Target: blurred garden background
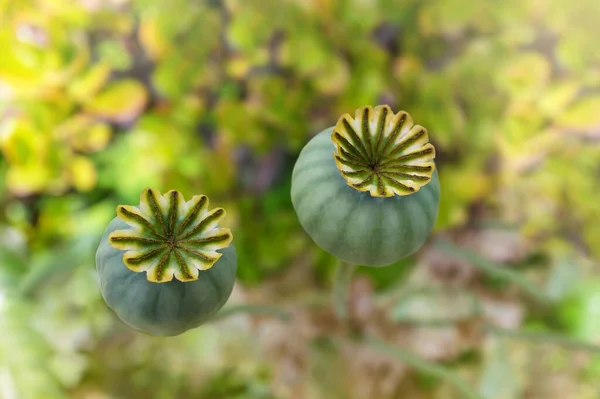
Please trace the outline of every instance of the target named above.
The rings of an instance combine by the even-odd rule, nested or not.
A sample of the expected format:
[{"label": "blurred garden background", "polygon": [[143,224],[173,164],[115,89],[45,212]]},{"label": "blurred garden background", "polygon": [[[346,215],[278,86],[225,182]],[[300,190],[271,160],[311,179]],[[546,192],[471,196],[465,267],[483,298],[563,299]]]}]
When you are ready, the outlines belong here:
[{"label": "blurred garden background", "polygon": [[[472,397],[487,399],[600,399],[600,49],[600,2],[593,0],[0,0],[0,399],[108,398],[292,399],[444,399]],[[426,127],[436,147],[442,194],[436,230],[419,253],[385,269],[360,268],[350,291],[351,329],[380,338],[389,348],[347,340],[347,328],[336,320],[329,302],[335,259],[315,246],[301,228],[289,200],[291,169],[301,149],[312,136],[361,106],[379,104],[410,112],[416,122]],[[212,205],[226,208],[239,258],[238,282],[221,318],[175,338],[152,338],[125,327],[103,303],[94,264],[95,249],[118,204],[138,204],[141,190],[146,187],[208,195]]]}]

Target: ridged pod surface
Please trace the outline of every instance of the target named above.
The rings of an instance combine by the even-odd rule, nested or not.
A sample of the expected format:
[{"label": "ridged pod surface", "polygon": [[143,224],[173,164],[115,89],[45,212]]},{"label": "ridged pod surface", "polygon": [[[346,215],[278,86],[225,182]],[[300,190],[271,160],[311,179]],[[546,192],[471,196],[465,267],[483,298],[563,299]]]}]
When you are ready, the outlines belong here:
[{"label": "ridged pod surface", "polygon": [[139,207],[121,205],[117,207],[117,217],[110,222],[102,238],[96,254],[96,265],[100,278],[101,292],[106,303],[124,323],[135,329],[157,336],[174,336],[201,325],[217,313],[227,301],[233,289],[237,267],[236,251],[231,244],[232,235],[229,229],[219,228],[218,223],[226,214],[220,207],[209,211],[207,196],[195,196],[187,203],[181,194],[173,190],[162,196],[157,190],[147,189],[142,193]]},{"label": "ridged pod surface", "polygon": [[369,266],[387,266],[413,253],[423,245],[434,227],[437,218],[440,190],[438,177],[434,162],[435,150],[429,141],[427,130],[419,125],[415,125],[409,115],[402,111],[396,114],[387,106],[358,108],[354,118],[347,114],[341,117],[336,125],[317,134],[302,150],[293,170],[291,195],[292,202],[302,226],[316,244],[339,259],[348,263]]}]

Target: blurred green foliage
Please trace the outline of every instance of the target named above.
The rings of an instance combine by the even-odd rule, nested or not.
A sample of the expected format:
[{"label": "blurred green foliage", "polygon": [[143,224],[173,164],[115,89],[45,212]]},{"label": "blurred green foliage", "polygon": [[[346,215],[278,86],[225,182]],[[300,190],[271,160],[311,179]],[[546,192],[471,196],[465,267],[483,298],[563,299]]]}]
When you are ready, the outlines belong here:
[{"label": "blurred green foliage", "polygon": [[[442,193],[437,232],[443,232],[488,218],[519,226],[519,232],[547,258],[548,293],[559,303],[555,322],[541,321],[577,337],[599,341],[599,268],[592,267],[572,276],[573,261],[561,269],[560,261],[573,254],[600,259],[600,56],[595,33],[600,23],[600,3],[594,0],[567,1],[509,0],[495,2],[476,0],[202,0],[0,0],[0,308],[0,398],[127,397],[172,397],[194,391],[201,398],[272,398],[257,359],[245,368],[201,373],[208,385],[188,384],[189,368],[212,368],[194,358],[193,339],[215,339],[210,327],[174,342],[171,372],[136,354],[148,351],[163,353],[155,340],[138,338],[120,365],[106,358],[105,350],[117,357],[124,347],[109,340],[119,326],[100,299],[93,267],[95,247],[117,204],[136,204],[142,188],[177,189],[187,197],[202,192],[228,211],[227,226],[235,229],[234,241],[240,257],[239,278],[246,287],[258,287],[303,262],[315,272],[315,290],[325,284],[335,260],[315,247],[301,230],[289,199],[290,174],[296,156],[312,135],[334,124],[340,115],[364,105],[389,104],[396,110],[407,110],[419,124],[427,127],[437,149]],[[403,279],[416,263],[413,257],[385,270],[364,271],[381,290]],[[493,370],[510,368],[504,357],[485,373],[483,392],[495,392]],[[148,392],[147,384],[153,377],[165,380],[163,389]],[[516,398],[516,385],[504,388]]]}]

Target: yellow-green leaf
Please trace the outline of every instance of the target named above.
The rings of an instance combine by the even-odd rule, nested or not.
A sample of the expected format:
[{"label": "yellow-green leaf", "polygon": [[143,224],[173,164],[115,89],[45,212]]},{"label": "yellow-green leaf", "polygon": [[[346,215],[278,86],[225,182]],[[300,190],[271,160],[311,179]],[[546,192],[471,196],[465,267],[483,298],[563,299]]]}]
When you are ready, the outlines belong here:
[{"label": "yellow-green leaf", "polygon": [[92,152],[102,150],[108,145],[112,132],[109,126],[103,123],[94,123],[81,133],[73,138],[72,144],[74,149],[83,152]]},{"label": "yellow-green leaf", "polygon": [[68,87],[68,91],[71,96],[80,101],[85,101],[98,92],[105,83],[109,77],[111,69],[108,64],[100,62],[92,67],[84,74],[77,79]]},{"label": "yellow-green leaf", "polygon": [[76,150],[82,152],[93,152],[105,148],[109,141],[112,133],[110,127],[106,124],[95,120],[91,116],[83,114],[77,114],[67,120],[55,129],[54,134],[54,138],[70,143],[71,147]]},{"label": "yellow-green leaf", "polygon": [[72,159],[70,165],[70,169],[72,181],[72,185],[79,191],[89,191],[96,185],[97,177],[95,165],[88,159],[81,156],[77,156]]},{"label": "yellow-green leaf", "polygon": [[554,84],[548,88],[542,95],[538,104],[541,111],[547,116],[553,118],[560,115],[566,107],[576,96],[581,87],[580,83],[576,80],[571,80]]},{"label": "yellow-green leaf", "polygon": [[107,121],[121,123],[128,123],[134,120],[143,110],[148,100],[148,95],[143,85],[138,81],[131,79],[126,79],[111,84],[107,87],[89,102],[85,105],[85,111],[91,115]]},{"label": "yellow-green leaf", "polygon": [[558,118],[556,122],[558,126],[570,129],[581,129],[600,128],[600,96],[591,96],[589,97],[583,98],[565,110],[565,112]]},{"label": "yellow-green leaf", "polygon": [[542,55],[538,53],[530,52],[516,55],[507,61],[503,69],[498,74],[496,80],[500,89],[507,91],[515,98],[531,97],[532,96],[538,98],[540,90],[543,90],[550,80],[551,70],[551,66],[548,60]]},{"label": "yellow-green leaf", "polygon": [[160,27],[155,18],[146,17],[141,20],[138,33],[140,41],[149,57],[154,60],[160,59],[170,48],[170,43],[164,36],[164,31],[161,31]]},{"label": "yellow-green leaf", "polygon": [[5,157],[11,165],[23,165],[33,163],[42,158],[48,145],[47,136],[36,130],[35,126],[29,121],[24,119],[10,119],[0,126],[0,147]]},{"label": "yellow-green leaf", "polygon": [[14,38],[8,30],[2,30],[0,33],[0,47],[2,50],[2,56],[0,56],[0,81],[6,82],[10,87],[17,88],[31,89],[38,85],[43,71],[38,68],[40,62],[38,53],[24,46],[19,49],[14,44]]}]

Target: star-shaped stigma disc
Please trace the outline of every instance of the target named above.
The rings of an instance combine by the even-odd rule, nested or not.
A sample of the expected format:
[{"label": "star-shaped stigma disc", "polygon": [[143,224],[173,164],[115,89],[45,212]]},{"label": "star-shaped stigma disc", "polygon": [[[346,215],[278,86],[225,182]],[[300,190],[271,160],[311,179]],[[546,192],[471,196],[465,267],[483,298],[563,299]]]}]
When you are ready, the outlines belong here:
[{"label": "star-shaped stigma disc", "polygon": [[231,243],[233,237],[229,229],[217,227],[219,222],[226,214],[222,208],[208,209],[208,198],[204,195],[199,195],[186,202],[182,194],[173,189],[162,196],[157,190],[147,188],[142,193],[139,207],[123,205],[117,206],[117,216],[129,225],[130,229],[113,231],[109,236],[109,241],[113,247],[126,251],[123,255],[123,261],[127,268],[135,272],[146,272],[148,281],[159,283],[170,281],[174,278],[184,282],[198,279],[199,271],[210,269],[221,256],[217,250],[225,248]]},{"label": "star-shaped stigma disc", "polygon": [[353,119],[348,113],[340,118],[332,132],[332,140],[335,146],[334,157],[339,171],[350,186],[359,191],[369,192],[371,196],[378,197],[405,196],[416,192],[431,180],[435,167],[435,149],[429,141],[427,129],[419,125],[415,125],[409,114],[403,111],[394,114],[387,104],[374,107],[367,106],[357,109]]}]

